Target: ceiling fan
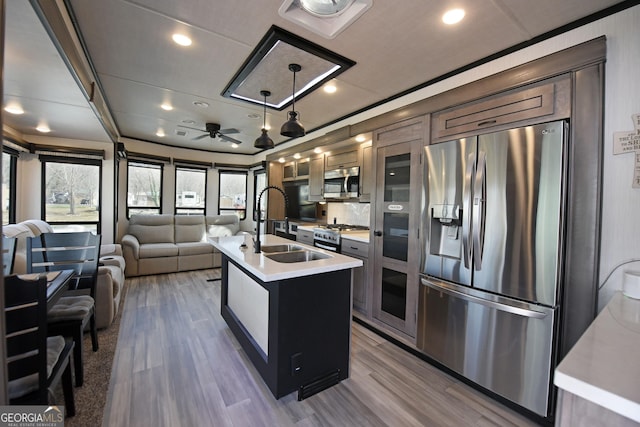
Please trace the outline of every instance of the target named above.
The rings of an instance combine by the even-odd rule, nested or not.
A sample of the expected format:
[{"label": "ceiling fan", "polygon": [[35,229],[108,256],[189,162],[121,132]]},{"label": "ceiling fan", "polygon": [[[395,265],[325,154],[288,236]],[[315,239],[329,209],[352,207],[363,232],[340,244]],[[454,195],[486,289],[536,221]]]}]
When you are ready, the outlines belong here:
[{"label": "ceiling fan", "polygon": [[231,134],[240,133],[237,129],[233,128],[225,129],[219,129],[221,128],[220,124],[216,123],[206,123],[204,130],[196,128],[180,125],[177,126],[181,127],[186,128],[203,132],[203,134],[192,139],[197,140],[204,138],[208,136],[213,139],[218,137],[222,140],[238,144],[243,142],[226,135]]}]

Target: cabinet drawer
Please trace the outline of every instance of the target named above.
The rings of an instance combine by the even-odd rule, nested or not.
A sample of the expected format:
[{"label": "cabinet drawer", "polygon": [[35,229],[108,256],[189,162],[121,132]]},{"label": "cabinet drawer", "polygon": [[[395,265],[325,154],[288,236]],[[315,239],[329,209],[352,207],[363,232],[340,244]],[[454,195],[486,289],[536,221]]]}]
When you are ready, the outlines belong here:
[{"label": "cabinet drawer", "polygon": [[342,241],[341,250],[342,253],[348,255],[355,255],[367,258],[368,256],[368,250],[369,246],[368,243],[352,240],[343,237]]},{"label": "cabinet drawer", "polygon": [[313,239],[314,241],[313,233],[312,231],[304,230],[298,228],[297,233],[297,241],[301,242],[306,244],[313,245]]},{"label": "cabinet drawer", "polygon": [[523,120],[554,115],[554,99],[556,90],[555,83],[549,83],[544,85],[500,96],[470,105],[441,112],[433,115],[433,140],[458,134],[467,133]]}]

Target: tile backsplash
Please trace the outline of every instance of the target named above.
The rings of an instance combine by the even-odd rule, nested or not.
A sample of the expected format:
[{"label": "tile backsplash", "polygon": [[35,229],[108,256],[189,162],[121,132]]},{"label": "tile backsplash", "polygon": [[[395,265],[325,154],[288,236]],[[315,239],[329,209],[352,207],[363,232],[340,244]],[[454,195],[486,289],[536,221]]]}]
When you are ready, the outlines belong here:
[{"label": "tile backsplash", "polygon": [[327,202],[327,213],[326,217],[327,223],[333,223],[335,217],[336,223],[343,224],[370,226],[370,203],[361,203],[339,202],[337,203]]}]

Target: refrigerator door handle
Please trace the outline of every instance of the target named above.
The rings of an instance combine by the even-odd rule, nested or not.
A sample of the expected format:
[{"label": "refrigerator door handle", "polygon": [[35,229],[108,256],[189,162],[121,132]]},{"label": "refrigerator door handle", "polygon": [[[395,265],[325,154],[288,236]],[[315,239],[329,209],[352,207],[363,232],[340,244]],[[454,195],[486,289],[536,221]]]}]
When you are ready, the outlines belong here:
[{"label": "refrigerator door handle", "polygon": [[482,298],[462,292],[456,290],[448,287],[441,286],[422,277],[421,280],[422,285],[427,286],[437,291],[445,293],[457,298],[471,302],[480,304],[490,308],[529,318],[542,319],[546,317],[547,313],[506,304]]},{"label": "refrigerator door handle", "polygon": [[484,223],[486,188],[486,152],[480,151],[478,155],[478,160],[473,191],[473,202],[472,213],[473,223],[472,227],[473,237],[473,257],[476,270],[481,270],[482,265],[484,238]]},{"label": "refrigerator door handle", "polygon": [[475,153],[470,153],[467,159],[467,163],[463,185],[463,205],[462,232],[463,254],[464,264],[465,268],[470,269],[472,252],[472,245],[470,240],[471,222],[471,214],[472,191],[473,193],[472,185],[474,177],[475,159]]}]

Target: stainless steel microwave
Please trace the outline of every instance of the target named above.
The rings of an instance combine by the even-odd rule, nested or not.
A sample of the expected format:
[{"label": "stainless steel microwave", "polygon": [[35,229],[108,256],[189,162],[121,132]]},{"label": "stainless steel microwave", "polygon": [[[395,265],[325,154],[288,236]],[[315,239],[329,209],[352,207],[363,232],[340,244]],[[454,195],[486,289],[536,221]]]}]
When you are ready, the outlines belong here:
[{"label": "stainless steel microwave", "polygon": [[359,167],[352,167],[325,171],[324,177],[324,188],[323,197],[329,199],[342,199],[359,198]]}]

